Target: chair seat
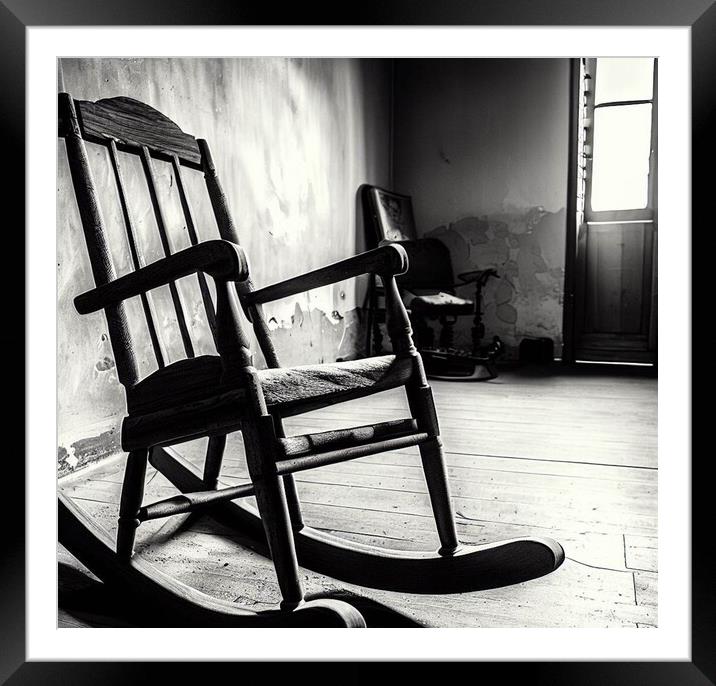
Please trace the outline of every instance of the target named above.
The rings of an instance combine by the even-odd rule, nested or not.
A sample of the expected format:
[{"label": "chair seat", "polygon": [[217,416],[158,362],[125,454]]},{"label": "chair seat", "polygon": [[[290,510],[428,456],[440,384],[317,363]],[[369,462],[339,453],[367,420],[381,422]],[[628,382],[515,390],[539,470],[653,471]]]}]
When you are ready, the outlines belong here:
[{"label": "chair seat", "polygon": [[362,359],[335,363],[260,370],[259,375],[267,404],[271,408],[275,408],[284,416],[367,395],[380,391],[397,387],[406,383],[412,373],[413,363],[411,358],[399,358],[392,354]]},{"label": "chair seat", "polygon": [[440,291],[433,292],[416,294],[418,293],[405,292],[403,298],[405,305],[411,309],[411,311],[429,316],[457,316],[472,313],[474,308],[474,301],[461,298],[452,294]]},{"label": "chair seat", "polygon": [[[220,357],[206,355],[175,362],[149,375],[127,393],[129,416],[123,424],[123,444],[126,450],[141,441],[140,435],[150,437],[151,445],[167,444],[176,439],[187,440],[191,438],[238,428],[245,411],[245,392],[238,385],[221,383],[222,367]],[[288,416],[400,386],[409,379],[413,368],[412,359],[385,355],[363,359],[336,363],[257,370],[268,408],[281,416]]]}]

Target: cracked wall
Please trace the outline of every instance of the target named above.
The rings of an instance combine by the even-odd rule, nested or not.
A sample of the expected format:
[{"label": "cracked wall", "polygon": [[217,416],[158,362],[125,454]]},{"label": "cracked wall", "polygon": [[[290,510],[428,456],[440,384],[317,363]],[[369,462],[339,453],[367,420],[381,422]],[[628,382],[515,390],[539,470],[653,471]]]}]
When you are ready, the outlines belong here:
[{"label": "cracked wall", "polygon": [[[129,95],[164,112],[186,131],[208,140],[257,285],[265,285],[355,254],[365,246],[356,189],[363,183],[388,185],[389,64],[380,60],[322,59],[61,59],[58,86],[80,100]],[[57,229],[58,338],[58,461],[61,474],[119,448],[119,427],[125,408],[124,392],[118,382],[103,313],[79,316],[72,305],[72,298],[93,286],[62,141],[58,144]],[[280,358],[283,364],[315,363],[356,356],[362,345],[359,311],[366,283],[351,280],[265,306]],[[160,258],[161,247],[140,169],[124,160],[129,194],[135,201],[133,217],[147,262]],[[214,352],[195,281],[190,278],[177,282],[188,313],[190,333],[198,354]],[[116,269],[120,275],[130,268],[116,192],[110,189],[101,199]],[[183,356],[178,329],[167,288],[154,291],[161,335],[170,362]],[[198,174],[188,174],[186,182],[201,239],[216,237],[216,226]],[[129,302],[128,309],[142,375],[156,367],[138,302]],[[156,163],[159,191],[169,225],[183,221],[170,166]],[[97,181],[110,181],[106,153],[97,146],[88,146],[91,166]],[[187,239],[180,229],[178,242]],[[259,353],[254,363],[264,364]]]},{"label": "cracked wall", "polygon": [[[496,268],[501,278],[490,280],[482,293],[486,336],[499,335],[507,345],[507,356],[514,358],[522,338],[546,336],[554,340],[556,356],[561,352],[566,223],[569,75],[568,60],[534,59],[442,60],[400,60],[396,67],[395,134],[395,190],[411,195],[419,234],[439,238],[449,247],[455,274],[490,267]],[[472,318],[461,317],[456,327],[456,346],[470,347]],[[457,291],[462,297],[473,298],[474,289],[463,285]]]}]

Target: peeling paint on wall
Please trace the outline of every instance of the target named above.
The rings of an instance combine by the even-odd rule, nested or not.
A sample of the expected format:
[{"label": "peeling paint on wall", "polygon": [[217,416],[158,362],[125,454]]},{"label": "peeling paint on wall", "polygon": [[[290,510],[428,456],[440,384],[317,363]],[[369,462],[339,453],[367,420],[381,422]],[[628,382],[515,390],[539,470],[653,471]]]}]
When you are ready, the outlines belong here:
[{"label": "peeling paint on wall", "polygon": [[[483,320],[488,336],[499,335],[512,357],[524,336],[547,336],[553,339],[558,350],[561,343],[561,326],[564,272],[563,239],[565,210],[551,213],[538,206],[521,210],[514,210],[489,217],[468,217],[430,231],[425,235],[441,240],[450,248],[455,274],[479,269],[495,268],[500,278],[490,280],[483,290]],[[470,348],[472,318],[461,317],[455,327],[456,345]],[[474,287],[468,285],[459,287],[459,294],[467,298],[474,298]]]},{"label": "peeling paint on wall", "polygon": [[58,452],[58,476],[62,476],[99,459],[115,454],[121,450],[120,438],[119,433],[116,429],[112,428],[97,435],[72,442],[67,448],[59,445]]},{"label": "peeling paint on wall", "polygon": [[[390,66],[387,61],[340,59],[200,59],[174,58],[170,59],[61,59],[61,83],[75,98],[93,100],[121,95],[131,96],[163,111],[186,131],[208,139],[257,286],[263,286],[352,255],[365,246],[356,193],[361,183],[388,184]],[[103,313],[79,316],[72,305],[73,298],[93,285],[62,141],[58,145],[57,243],[58,323],[58,459],[61,471],[82,466],[86,449],[77,441],[102,439],[107,449],[119,450],[117,438],[125,406],[124,391],[118,382]],[[354,357],[362,346],[359,312],[366,284],[355,279],[264,307],[274,331],[279,358],[285,364],[314,363]],[[133,200],[133,219],[147,263],[163,255],[140,166],[122,152],[128,194]],[[190,333],[198,354],[214,353],[195,277],[188,277],[177,284],[189,318]],[[111,186],[100,200],[118,275],[131,269],[118,200]],[[180,229],[176,250],[189,245],[170,164],[155,163],[161,201],[169,225]],[[169,362],[183,357],[181,340],[167,287],[153,292],[162,340]],[[219,235],[200,175],[187,171],[185,180],[201,240]],[[135,346],[142,376],[156,369],[139,302],[127,301],[128,316]],[[89,144],[90,163],[99,187],[112,180],[105,150]],[[264,364],[257,352],[254,363]]]},{"label": "peeling paint on wall", "polygon": [[[332,362],[338,360],[354,359],[361,356],[365,338],[362,310],[355,308],[343,314],[335,310],[331,313],[327,313],[317,308],[303,310],[297,302],[290,318],[278,321],[273,316],[269,321],[277,354],[282,365],[290,366],[302,364]],[[310,349],[310,356],[303,353],[306,348]]]}]

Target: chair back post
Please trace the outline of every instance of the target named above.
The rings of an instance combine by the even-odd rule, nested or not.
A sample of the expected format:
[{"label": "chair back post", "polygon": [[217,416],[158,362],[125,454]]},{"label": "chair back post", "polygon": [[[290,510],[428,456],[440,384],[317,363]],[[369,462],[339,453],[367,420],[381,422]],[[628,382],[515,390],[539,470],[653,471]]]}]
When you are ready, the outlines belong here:
[{"label": "chair back post", "polygon": [[[205,181],[220,235],[224,239],[240,244],[237,231],[229,209],[227,199],[218,177],[212,155],[206,140],[202,139],[197,139],[201,155]],[[254,287],[250,277],[244,281],[236,284],[236,290],[247,317],[251,323],[260,348],[268,367],[273,368],[279,368],[280,364],[270,336],[270,332],[264,318],[261,305],[253,304],[244,307],[243,296],[253,291]]]},{"label": "chair back post", "polygon": [[[94,183],[73,99],[68,93],[60,93],[58,105],[61,129],[60,134],[65,138],[68,162],[78,206],[95,285],[100,286],[114,280],[116,276],[107,240],[97,192]],[[122,303],[105,308],[105,314],[119,381],[126,388],[132,388],[138,381],[138,369],[124,307]]]},{"label": "chair back post", "polygon": [[417,234],[412,207],[412,197],[367,184],[363,184],[360,189],[366,232],[367,245],[372,248],[385,242],[413,241],[417,239]]},{"label": "chair back post", "polygon": [[395,354],[404,357],[416,356],[417,352],[412,339],[412,327],[407,313],[401,299],[395,277],[391,274],[384,274],[380,276],[385,292],[386,318],[386,326]]}]

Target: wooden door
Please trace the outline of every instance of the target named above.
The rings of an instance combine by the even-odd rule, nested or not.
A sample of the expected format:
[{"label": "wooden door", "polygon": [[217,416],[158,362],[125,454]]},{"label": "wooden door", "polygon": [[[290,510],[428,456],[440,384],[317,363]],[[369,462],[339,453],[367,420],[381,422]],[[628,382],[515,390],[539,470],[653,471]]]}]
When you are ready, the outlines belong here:
[{"label": "wooden door", "polygon": [[656,60],[639,58],[583,60],[583,93],[581,156],[583,161],[576,250],[575,289],[575,356],[577,360],[628,362],[656,362],[656,250],[657,244],[656,149]]}]

